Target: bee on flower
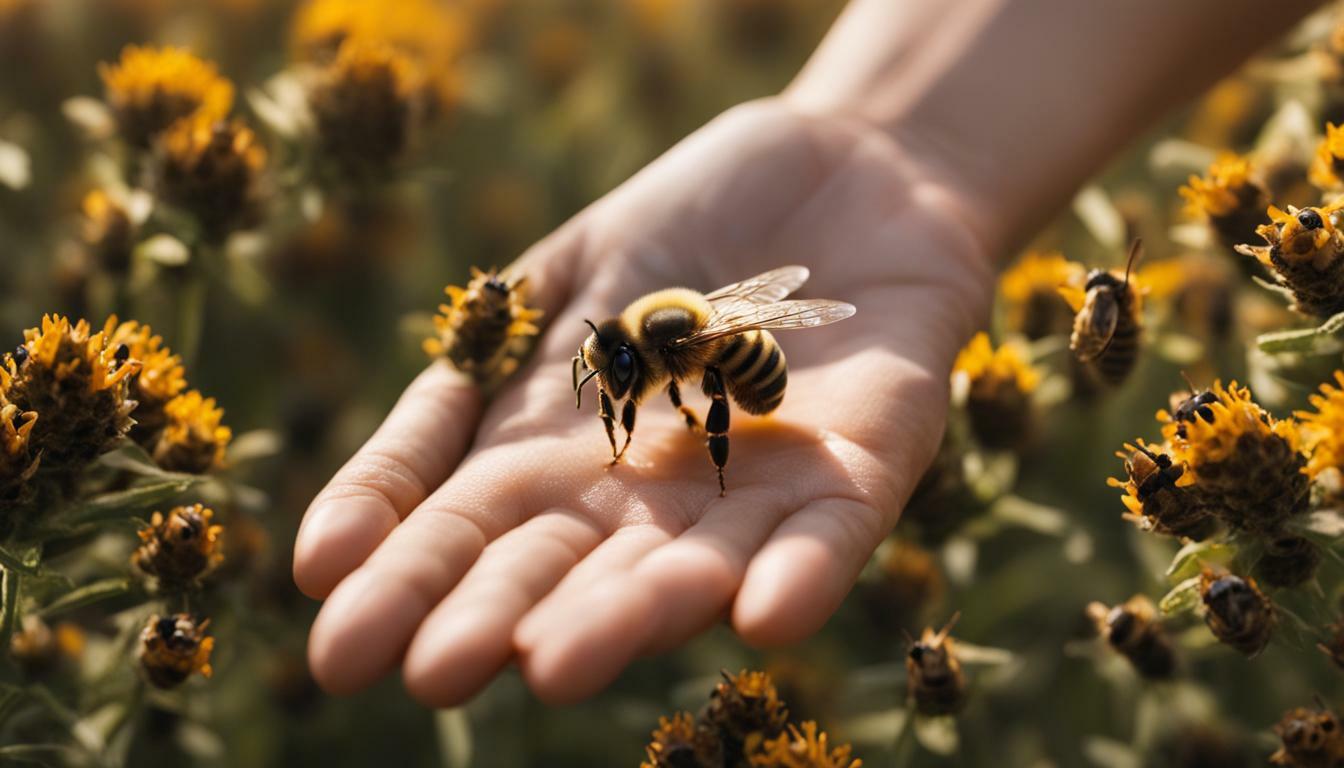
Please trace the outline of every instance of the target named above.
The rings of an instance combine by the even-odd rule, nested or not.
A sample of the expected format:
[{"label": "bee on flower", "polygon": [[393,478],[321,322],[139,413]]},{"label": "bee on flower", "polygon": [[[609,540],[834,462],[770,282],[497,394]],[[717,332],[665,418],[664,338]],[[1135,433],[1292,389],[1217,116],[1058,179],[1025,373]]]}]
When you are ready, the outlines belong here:
[{"label": "bee on flower", "polygon": [[964,405],[971,430],[979,444],[993,450],[1007,450],[1021,448],[1029,439],[1032,426],[1032,411],[1031,396],[1039,382],[1039,375],[1026,360],[1024,354],[1013,344],[1005,344],[994,350],[987,335],[982,332],[977,334],[958,356],[954,364],[952,376],[954,391],[965,394]]},{"label": "bee on flower", "polygon": [[441,305],[434,319],[437,336],[424,341],[424,350],[432,357],[445,357],[458,369],[484,384],[495,383],[510,375],[517,369],[532,339],[540,331],[535,323],[541,316],[541,310],[528,308],[525,303],[524,278],[506,281],[495,269],[485,273],[473,267],[471,280],[465,287],[447,286],[445,290],[451,303]]},{"label": "bee on flower", "polygon": [[641,763],[641,768],[681,768],[685,766],[724,765],[720,745],[711,731],[699,728],[691,714],[679,711],[672,718],[660,717],[658,728],[651,733],[651,741],[646,747],[646,760]]},{"label": "bee on flower", "polygon": [[1141,676],[1152,679],[1168,679],[1175,673],[1177,662],[1172,642],[1161,624],[1152,601],[1144,595],[1135,595],[1123,603],[1109,608],[1098,601],[1087,606],[1087,614],[1094,623],[1098,633],[1114,650],[1124,656]]},{"label": "bee on flower", "polygon": [[133,321],[118,324],[111,333],[110,344],[115,346],[126,345],[130,359],[140,362],[140,369],[129,378],[130,397],[137,403],[132,413],[135,423],[130,432],[130,437],[148,450],[152,450],[167,421],[166,405],[185,390],[187,385],[182,359],[166,346],[161,336],[154,334],[150,326]]},{"label": "bee on flower", "polygon": [[212,675],[210,658],[214,645],[214,638],[204,635],[210,620],[199,622],[186,612],[168,616],[152,615],[140,633],[137,656],[140,667],[146,678],[155,688],[170,689],[179,686],[194,672],[208,678]]},{"label": "bee on flower", "polygon": [[920,639],[911,645],[906,658],[907,684],[909,696],[918,712],[929,717],[954,714],[960,711],[966,703],[966,680],[950,631],[959,616],[955,614],[942,629],[937,632],[926,626]]},{"label": "bee on flower", "polygon": [[1260,225],[1255,231],[1267,244],[1260,246],[1241,244],[1236,246],[1236,252],[1256,258],[1293,297],[1293,309],[1304,314],[1324,318],[1330,317],[1344,309],[1344,239],[1333,219],[1344,205],[1343,199],[1325,206],[1298,208],[1289,205],[1286,212],[1272,205],[1268,208],[1271,223]]},{"label": "bee on flower", "polygon": [[716,734],[723,751],[724,765],[740,765],[746,755],[756,751],[766,740],[774,738],[783,733],[788,719],[788,711],[769,675],[763,672],[743,670],[737,674],[722,673],[724,680],[717,685],[700,719],[702,723]]},{"label": "bee on flower", "polygon": [[1221,642],[1252,658],[1259,654],[1268,643],[1277,622],[1276,612],[1272,602],[1260,590],[1253,579],[1246,579],[1230,573],[1219,574],[1206,568],[1200,576],[1200,596],[1205,609],[1204,620],[1213,635]]},{"label": "bee on flower", "polygon": [[1187,184],[1179,189],[1179,194],[1186,201],[1185,214],[1192,219],[1206,221],[1221,242],[1230,248],[1249,239],[1262,219],[1262,213],[1269,204],[1268,192],[1256,176],[1249,158],[1226,152],[1212,163],[1203,177],[1191,174]]},{"label": "bee on flower", "polygon": [[790,725],[788,731],[764,743],[759,753],[750,756],[750,765],[759,768],[860,768],[862,761],[852,757],[852,748],[846,744],[832,746],[828,735],[813,721],[804,721],[801,726]]},{"label": "bee on flower", "polygon": [[1344,764],[1344,736],[1338,716],[1329,708],[1318,702],[1317,708],[1298,707],[1288,711],[1274,727],[1274,731],[1281,741],[1281,747],[1270,756],[1270,764],[1295,768],[1333,768]]},{"label": "bee on flower", "polygon": [[6,357],[0,367],[0,388],[19,414],[36,413],[38,421],[24,436],[35,454],[40,455],[43,472],[65,472],[79,468],[111,448],[131,428],[134,403],[128,396],[128,379],[138,371],[141,363],[129,357],[129,348],[108,343],[118,319],[110,317],[103,329],[94,334],[85,320],[74,323],[62,315],[46,315],[40,326],[24,331],[25,342]]},{"label": "bee on flower", "polygon": [[164,134],[154,167],[153,188],[160,200],[193,216],[205,237],[213,242],[220,242],[232,231],[251,224],[260,194],[260,178],[268,156],[254,133],[239,120],[226,121],[199,117],[178,121]]},{"label": "bee on flower", "polygon": [[223,526],[212,523],[214,512],[198,503],[193,505],[175,507],[166,514],[154,511],[148,526],[137,532],[142,544],[132,553],[131,564],[136,571],[154,580],[160,589],[184,589],[197,585],[200,580],[218,567],[223,560],[221,541]]},{"label": "bee on flower", "polygon": [[1175,464],[1170,455],[1156,446],[1150,446],[1140,439],[1133,443],[1125,443],[1125,451],[1115,454],[1125,462],[1127,479],[1108,478],[1108,485],[1125,490],[1122,500],[1137,525],[1144,530],[1201,541],[1218,531],[1218,520],[1208,499],[1193,485],[1194,479],[1184,466]]},{"label": "bee on flower", "polygon": [[202,60],[184,49],[171,47],[157,48],[131,45],[124,48],[117,64],[99,64],[99,73],[106,89],[106,100],[116,120],[121,135],[128,143],[145,150],[172,125],[183,118],[196,117],[208,122],[224,119],[233,105],[234,85],[219,75],[214,64]]},{"label": "bee on flower", "polygon": [[232,438],[232,430],[222,424],[223,411],[217,407],[214,398],[204,398],[199,391],[191,390],[170,400],[164,407],[166,423],[153,451],[154,460],[165,470],[197,474],[201,474],[223,466],[227,446]]}]

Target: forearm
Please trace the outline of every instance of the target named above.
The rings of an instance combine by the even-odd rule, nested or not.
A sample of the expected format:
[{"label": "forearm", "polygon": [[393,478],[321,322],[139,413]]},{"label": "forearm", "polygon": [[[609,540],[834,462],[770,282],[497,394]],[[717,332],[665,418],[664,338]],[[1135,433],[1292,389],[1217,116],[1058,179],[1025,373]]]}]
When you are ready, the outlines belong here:
[{"label": "forearm", "polygon": [[991,251],[1004,252],[1040,226],[1110,156],[1158,117],[1227,72],[1284,31],[1318,4],[1316,0],[1007,0],[854,0],[785,96],[801,110],[858,119],[889,132],[951,185],[974,215],[977,232]]}]

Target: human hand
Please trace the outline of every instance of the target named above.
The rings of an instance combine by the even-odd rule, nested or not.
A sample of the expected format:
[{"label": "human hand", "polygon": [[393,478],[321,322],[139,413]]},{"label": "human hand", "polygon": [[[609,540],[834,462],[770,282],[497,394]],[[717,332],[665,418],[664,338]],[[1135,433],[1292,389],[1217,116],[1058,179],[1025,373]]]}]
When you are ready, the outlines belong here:
[{"label": "human hand", "polygon": [[[752,645],[794,643],[818,629],[840,604],[876,545],[887,534],[941,439],[951,361],[989,306],[991,263],[952,186],[941,182],[930,162],[908,154],[888,134],[843,120],[806,114],[781,99],[743,105],[717,119],[523,256],[518,266],[548,322],[534,357],[488,405],[465,378],[436,362],[410,386],[383,426],[312,503],[295,543],[295,579],[308,595],[327,599],[311,631],[309,654],[314,677],[331,693],[355,692],[400,665],[409,692],[429,706],[452,706],[474,695],[514,658],[537,696],[552,703],[577,700],[601,690],[636,656],[674,648],[729,613],[735,630]],[[790,366],[783,407],[766,419],[734,414],[727,495],[721,498],[708,453],[670,404],[646,400],[625,463],[613,467],[592,394],[576,413],[570,388],[571,358],[588,331],[582,319],[602,320],[652,289],[683,285],[706,291],[788,263],[812,268],[802,294],[852,302],[859,313],[836,326],[777,334]],[[699,413],[706,408],[693,382],[682,390]]]}]

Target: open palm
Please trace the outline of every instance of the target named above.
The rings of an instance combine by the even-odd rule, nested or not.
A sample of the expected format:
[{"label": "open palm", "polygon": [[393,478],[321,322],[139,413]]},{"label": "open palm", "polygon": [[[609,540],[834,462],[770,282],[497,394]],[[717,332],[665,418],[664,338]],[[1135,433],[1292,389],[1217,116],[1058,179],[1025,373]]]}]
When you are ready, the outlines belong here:
[{"label": "open palm", "polygon": [[[712,123],[525,255],[519,265],[549,321],[534,358],[488,406],[467,381],[440,362],[414,381],[383,426],[312,504],[296,543],[295,577],[307,594],[327,599],[310,635],[310,667],[331,692],[353,692],[401,665],[406,685],[424,703],[441,706],[463,702],[515,658],[538,696],[550,702],[573,701],[601,690],[635,657],[678,645],[729,613],[735,629],[750,643],[777,644],[799,640],[819,628],[847,593],[870,553],[891,527],[939,441],[945,420],[948,368],[987,305],[989,260],[959,215],[958,200],[886,135],[852,124],[807,116],[774,99],[737,108]],[[602,320],[646,292],[679,284],[705,291],[787,263],[809,266],[813,277],[799,294],[852,302],[859,314],[837,325],[777,334],[789,362],[789,386],[782,408],[765,419],[734,413],[725,498],[704,445],[664,399],[646,399],[625,462],[613,468],[592,392],[577,413],[570,385],[570,359],[588,331],[583,319]],[[684,387],[689,405],[705,413],[695,383]]]}]

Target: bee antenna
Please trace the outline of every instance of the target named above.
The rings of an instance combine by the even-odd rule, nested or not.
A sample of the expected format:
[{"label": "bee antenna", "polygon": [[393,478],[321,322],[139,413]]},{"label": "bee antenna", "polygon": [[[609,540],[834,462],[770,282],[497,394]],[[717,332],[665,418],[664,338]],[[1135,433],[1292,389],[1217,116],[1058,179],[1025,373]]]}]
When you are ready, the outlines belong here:
[{"label": "bee antenna", "polygon": [[948,636],[951,630],[959,620],[961,616],[961,611],[955,611],[944,626],[939,631],[937,637],[940,642]]},{"label": "bee antenna", "polygon": [[1180,373],[1181,376],[1186,383],[1188,387],[1191,394],[1194,395],[1196,392],[1196,388],[1185,370],[1181,370]]},{"label": "bee antenna", "polygon": [[1133,266],[1136,262],[1142,249],[1142,238],[1136,238],[1131,245],[1126,268],[1124,284],[1127,289],[1131,272]]},{"label": "bee antenna", "polygon": [[581,395],[583,387],[595,376],[601,371],[593,370],[575,385],[576,403],[576,409],[581,408]]},{"label": "bee antenna", "polygon": [[592,330],[594,335],[598,338],[599,342],[601,342],[602,338],[598,329],[594,323],[591,320],[585,319],[582,321],[589,326]]}]

